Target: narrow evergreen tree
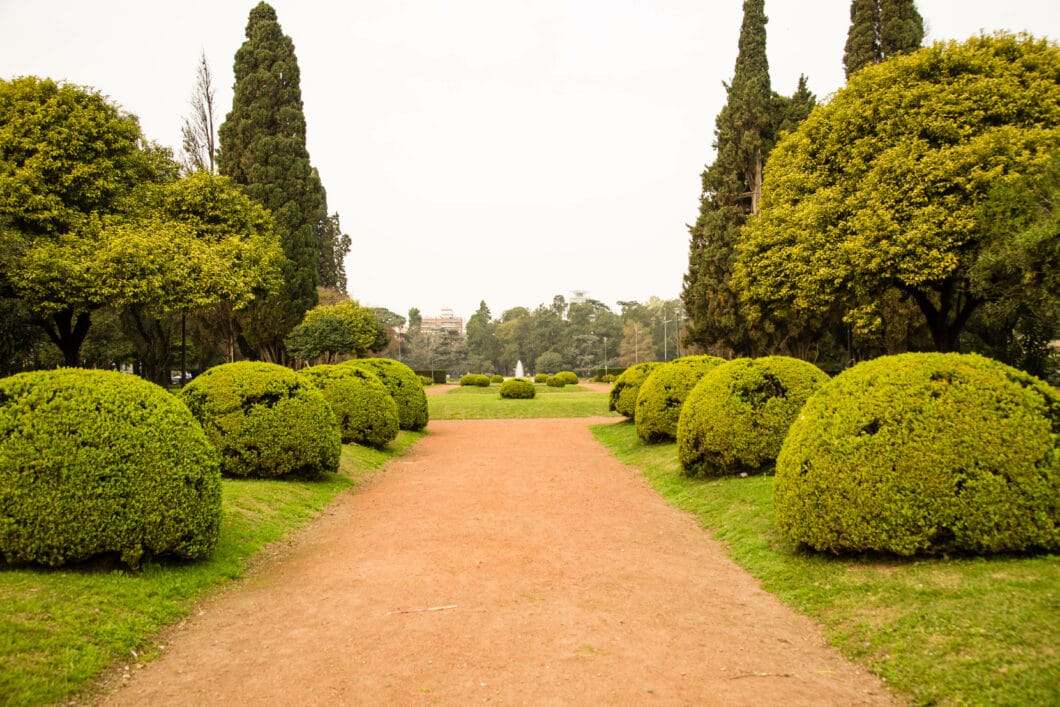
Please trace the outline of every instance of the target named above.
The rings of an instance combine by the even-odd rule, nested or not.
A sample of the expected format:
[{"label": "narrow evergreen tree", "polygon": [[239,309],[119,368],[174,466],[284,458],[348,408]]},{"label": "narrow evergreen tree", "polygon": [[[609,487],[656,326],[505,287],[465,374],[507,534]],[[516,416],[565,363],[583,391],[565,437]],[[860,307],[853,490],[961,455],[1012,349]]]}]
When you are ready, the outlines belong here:
[{"label": "narrow evergreen tree", "polygon": [[766,45],[764,0],[745,0],[738,55],[732,82],[727,86],[728,100],[716,120],[715,138],[716,160],[703,171],[699,217],[690,230],[691,239],[688,271],[685,276],[682,300],[691,319],[686,334],[686,339],[716,353],[745,355],[754,352],[756,345],[738,299],[729,284],[740,229],[749,214],[757,212],[761,192],[762,168],[779,130],[793,129],[811,109],[815,100],[803,77],[793,98],[781,97],[771,91]]},{"label": "narrow evergreen tree", "polygon": [[300,74],[292,40],[283,33],[273,8],[262,1],[249,14],[245,41],[236,54],[233,106],[219,130],[219,171],[245,187],[247,193],[272,211],[287,260],[284,275],[284,289],[273,298],[253,305],[241,320],[243,353],[277,361],[284,358],[283,338],[301,321],[305,312],[316,304],[320,256],[317,228],[326,217],[326,203],[320,181],[311,166],[305,142],[306,126],[300,90]]},{"label": "narrow evergreen tree", "polygon": [[850,9],[851,23],[844,51],[844,64],[847,78],[864,66],[879,63],[893,55],[914,50],[921,45],[924,35],[923,20],[916,8],[914,0],[852,0]]}]

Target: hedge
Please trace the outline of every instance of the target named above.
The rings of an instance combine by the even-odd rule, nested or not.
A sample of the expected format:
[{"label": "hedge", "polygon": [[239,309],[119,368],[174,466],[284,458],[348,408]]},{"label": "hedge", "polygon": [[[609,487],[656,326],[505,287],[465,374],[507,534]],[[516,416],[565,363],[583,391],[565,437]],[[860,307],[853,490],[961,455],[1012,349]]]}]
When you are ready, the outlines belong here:
[{"label": "hedge", "polygon": [[512,378],[503,382],[500,387],[500,397],[508,399],[529,399],[536,397],[536,388],[532,382],[525,378]]},{"label": "hedge", "polygon": [[387,389],[373,373],[360,368],[329,365],[317,365],[298,372],[309,377],[322,393],[332,410],[339,425],[343,442],[381,448],[397,437],[399,431],[397,405]]},{"label": "hedge", "polygon": [[635,418],[636,402],[640,387],[646,379],[655,368],[664,365],[660,362],[646,362],[630,366],[618,376],[610,392],[609,399],[609,410],[618,412],[628,418]]},{"label": "hedge", "polygon": [[427,426],[429,416],[426,395],[417,376],[407,365],[395,360],[383,358],[365,358],[346,361],[338,365],[364,368],[376,375],[388,390],[398,406],[399,426],[402,430],[420,430]]},{"label": "hedge", "polygon": [[679,418],[686,398],[703,376],[725,361],[721,358],[703,355],[678,358],[654,368],[639,387],[636,403],[635,421],[638,437],[651,443],[676,439]]}]

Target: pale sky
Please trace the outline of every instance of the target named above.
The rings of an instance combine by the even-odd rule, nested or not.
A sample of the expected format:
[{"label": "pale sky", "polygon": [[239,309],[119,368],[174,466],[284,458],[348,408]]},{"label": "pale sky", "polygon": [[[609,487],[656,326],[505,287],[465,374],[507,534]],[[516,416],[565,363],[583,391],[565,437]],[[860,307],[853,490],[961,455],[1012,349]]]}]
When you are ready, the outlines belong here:
[{"label": "pale sky", "polygon": [[[447,307],[466,319],[484,298],[495,317],[510,307],[549,303],[554,295],[581,289],[618,311],[617,301],[678,297],[688,260],[687,224],[697,217],[701,169],[712,160],[713,123],[725,100],[722,82],[732,78],[742,11],[742,0],[389,0],[337,2],[273,0],[280,24],[293,41],[300,68],[308,150],[354,247],[346,263],[351,297],[404,314],[413,306],[429,317]],[[258,0],[169,0],[0,0],[0,78],[33,74],[93,87],[139,117],[146,137],[177,150],[200,52],[205,51],[216,78],[219,121],[231,108],[234,54],[243,41],[248,12]],[[801,72],[821,100],[843,85],[842,51],[849,23],[849,0],[766,0],[769,57],[773,90],[790,95]],[[1060,33],[1060,3],[1050,0],[918,0],[930,40],[966,39],[982,31],[1025,31],[1056,40]]]}]

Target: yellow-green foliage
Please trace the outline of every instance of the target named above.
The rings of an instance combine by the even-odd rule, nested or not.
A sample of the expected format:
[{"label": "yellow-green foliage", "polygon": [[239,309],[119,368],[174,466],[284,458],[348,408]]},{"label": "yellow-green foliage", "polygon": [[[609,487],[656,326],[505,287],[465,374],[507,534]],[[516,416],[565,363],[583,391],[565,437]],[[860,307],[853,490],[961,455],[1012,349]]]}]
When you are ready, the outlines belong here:
[{"label": "yellow-green foliage", "polygon": [[532,382],[524,378],[513,378],[503,382],[500,387],[500,395],[502,398],[515,399],[527,399],[534,398],[536,394],[536,388]]},{"label": "yellow-green foliage", "polygon": [[208,556],[216,546],[221,518],[221,482],[218,455],[186,407],[166,391],[141,379],[112,372],[64,369],[20,374],[0,380],[0,552],[7,561],[58,565],[106,553],[117,553],[125,563],[135,567],[145,553],[194,559]]},{"label": "yellow-green foliage", "polygon": [[547,383],[547,381],[550,376],[546,373],[539,373],[535,375],[534,380],[535,383]]},{"label": "yellow-green foliage", "polygon": [[1020,371],[976,355],[942,354],[907,354],[865,362],[837,376],[810,398],[783,445],[774,482],[774,502],[778,528],[794,541],[827,551],[882,551],[905,555],[919,553],[1060,550],[1060,395],[1048,385]]},{"label": "yellow-green foliage", "polygon": [[550,387],[554,387],[561,388],[566,385],[566,379],[557,375],[550,375],[546,380],[546,385]]},{"label": "yellow-green foliage", "polygon": [[686,474],[712,476],[761,473],[771,470],[790,426],[809,397],[828,380],[827,375],[810,363],[789,357],[776,356],[757,359],[738,359],[724,363],[705,375],[688,395],[677,426],[677,439],[679,460]]},{"label": "yellow-green foliage", "polygon": [[675,439],[677,433],[678,421],[686,398],[702,377],[724,362],[722,358],[711,356],[689,356],[679,358],[654,368],[641,385],[637,394],[635,419],[638,436],[649,443]]},{"label": "yellow-green foliage", "polygon": [[557,378],[561,379],[566,384],[573,385],[577,385],[579,381],[578,375],[571,371],[561,371],[555,374]]},{"label": "yellow-green foliage", "polygon": [[490,376],[490,383],[503,383],[504,377],[498,374],[493,374],[495,375]]},{"label": "yellow-green foliage", "polygon": [[339,365],[360,367],[375,374],[386,387],[397,404],[400,430],[418,431],[426,427],[429,417],[426,395],[417,375],[406,365],[396,360],[384,358],[365,358],[346,361]]},{"label": "yellow-green foliage", "polygon": [[490,377],[484,374],[467,373],[460,378],[459,383],[462,386],[466,386],[489,387],[491,383]]},{"label": "yellow-green foliage", "polygon": [[609,401],[609,410],[617,412],[629,418],[635,418],[636,402],[640,387],[644,381],[656,367],[664,365],[660,362],[647,362],[633,365],[629,367],[619,375],[610,392]]},{"label": "yellow-green foliage", "polygon": [[396,437],[399,431],[397,405],[384,385],[373,373],[360,368],[329,365],[320,365],[304,369],[300,373],[310,378],[323,394],[339,424],[343,442],[381,448]]},{"label": "yellow-green foliage", "polygon": [[182,389],[180,395],[222,456],[222,472],[227,476],[268,478],[289,475],[312,477],[337,470],[341,448],[340,432],[334,414],[321,393],[310,381],[286,367],[270,363],[245,361],[216,366],[200,374]]}]

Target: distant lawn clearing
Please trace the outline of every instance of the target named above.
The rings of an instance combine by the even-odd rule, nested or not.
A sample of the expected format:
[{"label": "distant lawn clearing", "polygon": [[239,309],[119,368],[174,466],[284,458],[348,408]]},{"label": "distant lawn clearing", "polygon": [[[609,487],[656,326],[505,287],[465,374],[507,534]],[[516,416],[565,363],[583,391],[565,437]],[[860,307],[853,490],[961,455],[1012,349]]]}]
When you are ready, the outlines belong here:
[{"label": "distant lawn clearing", "polygon": [[640,469],[653,487],[673,505],[695,514],[703,526],[728,545],[730,557],[762,581],[764,588],[822,624],[830,641],[850,657],[866,665],[921,704],[984,704],[1037,705],[1060,704],[1060,560],[1059,556],[925,559],[916,560],[856,558],[844,559],[797,551],[779,536],[774,525],[770,477],[732,478],[716,480],[689,479],[680,475],[675,444],[648,445],[641,442],[632,423],[594,425],[593,434],[621,460]]},{"label": "distant lawn clearing", "polygon": [[427,396],[431,420],[543,418],[571,418],[601,416],[620,416],[608,410],[608,393],[590,389],[579,385],[557,388],[536,384],[536,397],[531,399],[501,399],[498,384],[486,388],[471,386],[457,387],[443,394]]},{"label": "distant lawn clearing", "polygon": [[196,563],[150,562],[138,573],[98,566],[50,570],[0,567],[0,703],[7,705],[60,702],[89,687],[102,672],[115,665],[133,664],[162,650],[152,638],[161,628],[182,618],[194,603],[213,589],[243,575],[260,549],[305,525],[342,491],[356,485],[382,464],[401,453],[421,437],[420,433],[404,432],[383,451],[344,444],[339,472],[319,481],[223,480],[223,519],[219,544],[211,560]]}]

